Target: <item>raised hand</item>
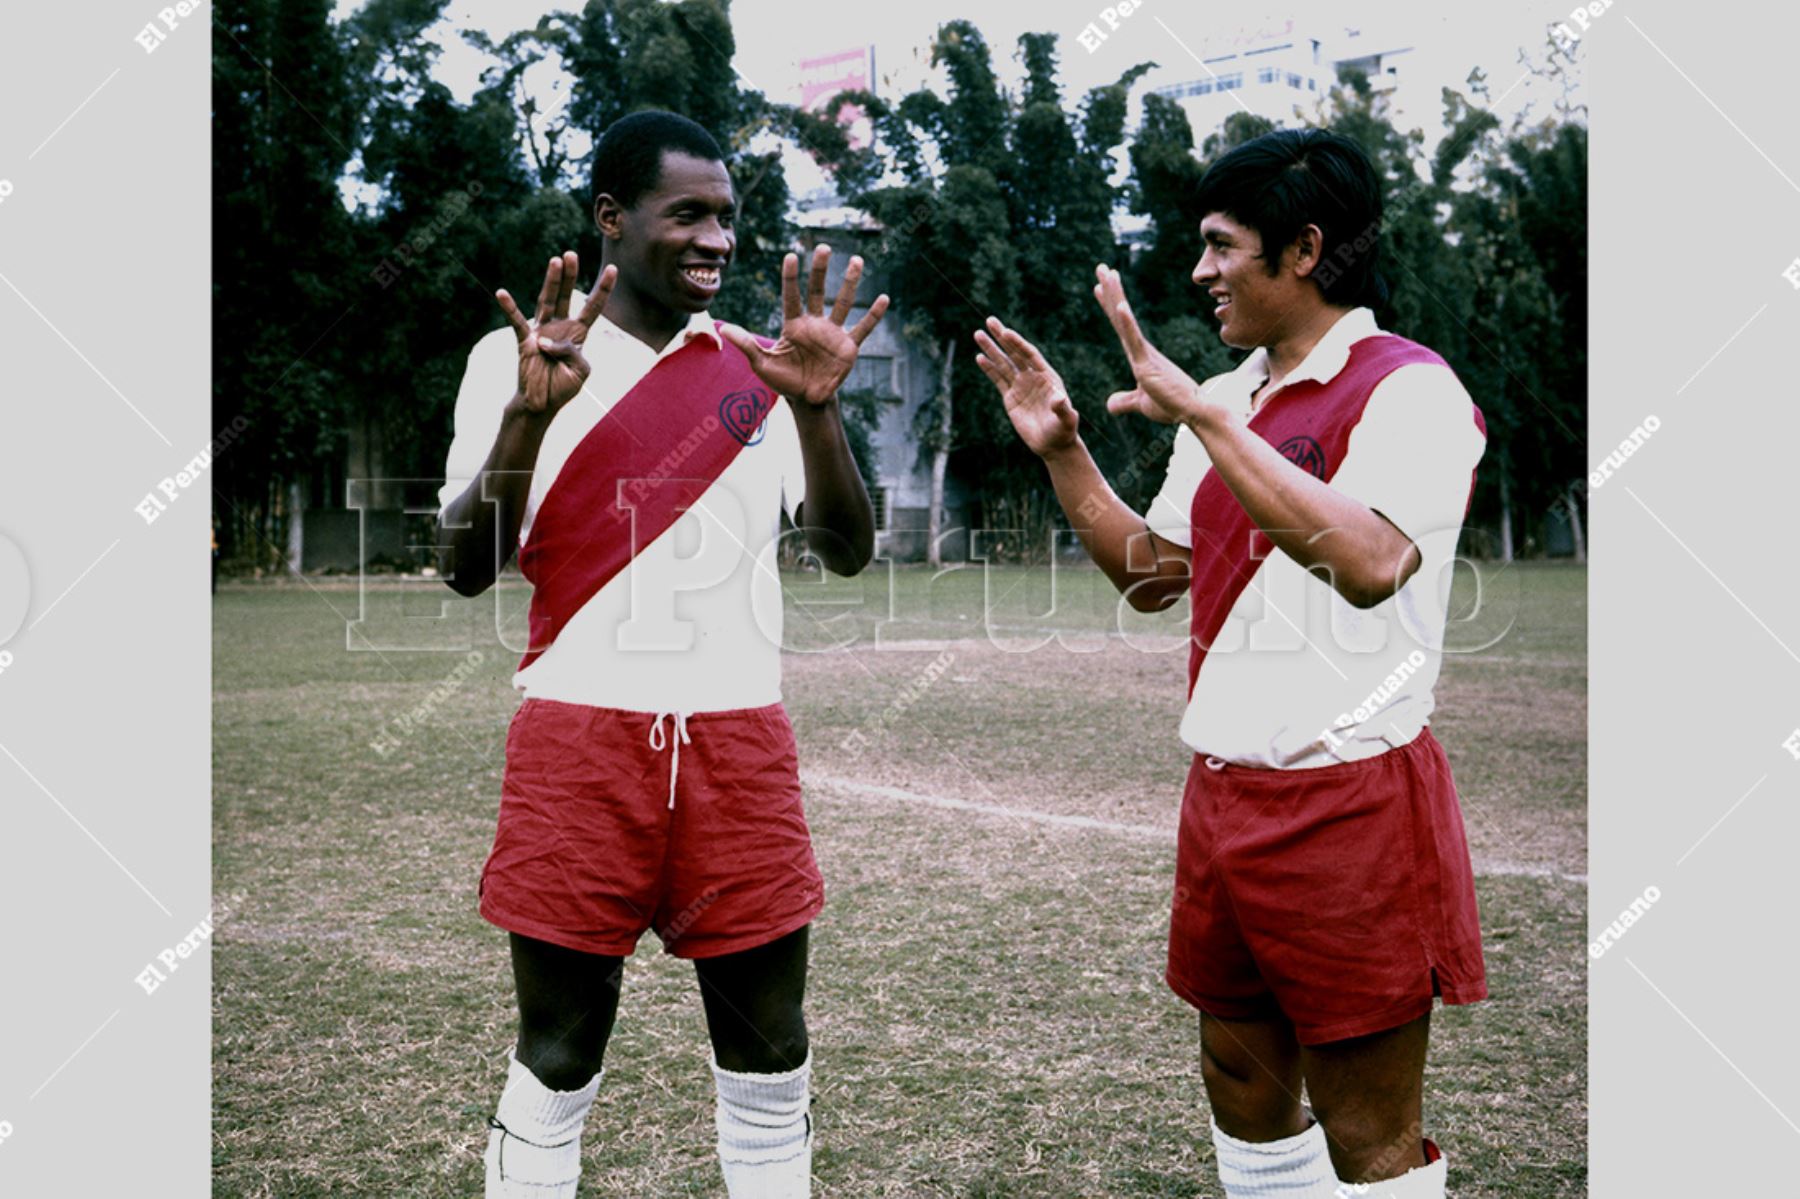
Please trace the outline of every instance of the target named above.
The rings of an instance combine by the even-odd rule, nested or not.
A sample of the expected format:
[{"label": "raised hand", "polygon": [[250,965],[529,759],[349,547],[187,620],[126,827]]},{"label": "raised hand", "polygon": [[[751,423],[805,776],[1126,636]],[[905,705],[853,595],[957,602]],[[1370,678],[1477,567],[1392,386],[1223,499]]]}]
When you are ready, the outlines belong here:
[{"label": "raised hand", "polygon": [[766,350],[749,333],[735,325],[722,325],[722,335],[745,354],[757,375],[776,392],[794,401],[820,406],[830,403],[853,367],[861,344],[880,322],[890,302],[886,294],[879,295],[858,323],[846,331],[844,324],[855,302],[857,286],[864,270],[861,257],[850,259],[839,293],[829,316],[824,313],[823,302],[830,249],[821,243],[814,252],[804,309],[798,292],[798,257],[790,252],[784,259],[782,269],[783,326],[778,341]]},{"label": "raised hand", "polygon": [[518,393],[528,411],[553,414],[581,391],[591,370],[580,350],[596,321],[600,318],[617,277],[617,266],[607,265],[579,315],[571,320],[569,313],[578,267],[578,254],[571,250],[549,260],[533,323],[528,322],[506,289],[496,292],[496,300],[516,333],[519,348]]},{"label": "raised hand", "polygon": [[1060,376],[1048,363],[1035,346],[991,315],[986,321],[989,332],[976,331],[974,337],[980,349],[975,360],[978,367],[993,382],[1002,397],[1008,417],[1019,436],[1032,451],[1043,457],[1076,444],[1079,419]]},{"label": "raised hand", "polygon": [[1133,389],[1113,393],[1107,400],[1108,413],[1136,413],[1162,423],[1185,423],[1208,414],[1216,406],[1205,400],[1197,382],[1146,340],[1125,296],[1119,273],[1103,264],[1097,267],[1094,294],[1119,337],[1138,385]]}]

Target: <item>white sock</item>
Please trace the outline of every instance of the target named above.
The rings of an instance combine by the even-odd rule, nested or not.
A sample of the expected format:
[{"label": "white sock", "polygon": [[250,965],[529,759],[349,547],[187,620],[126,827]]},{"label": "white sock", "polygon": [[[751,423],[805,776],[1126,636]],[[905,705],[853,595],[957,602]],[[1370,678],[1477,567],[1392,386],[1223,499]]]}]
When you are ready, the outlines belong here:
[{"label": "white sock", "polygon": [[603,1072],[597,1072],[584,1087],[574,1091],[556,1091],[547,1087],[509,1050],[508,1080],[495,1115],[490,1118],[490,1139],[484,1159],[486,1170],[485,1199],[573,1199],[581,1172],[580,1143],[584,1121],[597,1093]]},{"label": "white sock", "polygon": [[796,1070],[778,1074],[738,1073],[722,1069],[714,1058],[711,1064],[717,1091],[718,1154],[730,1199],[803,1199],[810,1195],[812,1139],[809,1111],[811,1052]]},{"label": "white sock", "polygon": [[1340,1194],[1348,1199],[1445,1199],[1447,1182],[1447,1159],[1440,1155],[1436,1160],[1426,1165],[1414,1168],[1400,1177],[1375,1182],[1358,1184],[1346,1183],[1340,1184]]},{"label": "white sock", "polygon": [[1282,1199],[1337,1199],[1339,1184],[1331,1163],[1322,1126],[1315,1122],[1301,1134],[1271,1142],[1245,1142],[1222,1131],[1214,1120],[1211,1129],[1220,1180],[1228,1199],[1262,1199],[1267,1196]]}]

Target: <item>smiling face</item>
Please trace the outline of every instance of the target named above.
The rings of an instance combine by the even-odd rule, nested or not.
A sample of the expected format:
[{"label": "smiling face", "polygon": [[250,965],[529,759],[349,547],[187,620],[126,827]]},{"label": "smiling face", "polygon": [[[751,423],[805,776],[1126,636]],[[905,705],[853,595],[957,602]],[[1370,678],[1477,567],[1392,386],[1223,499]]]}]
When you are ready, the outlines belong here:
[{"label": "smiling face", "polygon": [[642,310],[665,312],[685,323],[687,316],[706,310],[720,288],[724,271],[734,255],[736,202],[726,164],[670,150],[663,152],[657,185],[644,193],[630,209],[620,207],[610,194],[600,196],[596,205],[596,223],[607,240],[607,261],[619,267],[617,291],[630,293],[631,302]]},{"label": "smiling face", "polygon": [[1316,285],[1307,276],[1316,262],[1317,228],[1310,226],[1295,243],[1283,249],[1272,275],[1262,255],[1261,234],[1225,214],[1214,211],[1201,220],[1200,230],[1205,248],[1191,278],[1213,298],[1222,340],[1231,347],[1244,349],[1273,344],[1306,321],[1325,300]]}]

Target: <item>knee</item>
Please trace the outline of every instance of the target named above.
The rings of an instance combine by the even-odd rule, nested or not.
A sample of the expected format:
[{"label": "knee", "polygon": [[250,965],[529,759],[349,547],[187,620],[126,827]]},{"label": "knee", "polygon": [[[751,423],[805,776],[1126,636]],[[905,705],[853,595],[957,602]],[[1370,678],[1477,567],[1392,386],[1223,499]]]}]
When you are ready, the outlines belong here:
[{"label": "knee", "polygon": [[1202,1074],[1214,1119],[1222,1130],[1233,1137],[1249,1141],[1279,1140],[1305,1131],[1305,1119],[1298,1098],[1265,1070],[1242,1070],[1202,1049]]},{"label": "knee", "polygon": [[603,1047],[566,1037],[538,1037],[525,1030],[521,1034],[516,1052],[518,1059],[548,1088],[559,1091],[577,1090],[585,1086],[602,1067]]},{"label": "knee", "polygon": [[1334,1168],[1342,1180],[1354,1182],[1374,1181],[1397,1176],[1424,1162],[1422,1127],[1416,1121],[1408,1123],[1367,1106],[1353,1104],[1321,1106],[1315,1102],[1314,1113],[1324,1128]]},{"label": "knee", "polygon": [[806,1060],[809,1049],[809,1042],[804,1023],[797,1020],[785,1027],[764,1033],[730,1038],[728,1042],[715,1044],[715,1056],[720,1068],[737,1073],[766,1074],[785,1073],[799,1068]]}]

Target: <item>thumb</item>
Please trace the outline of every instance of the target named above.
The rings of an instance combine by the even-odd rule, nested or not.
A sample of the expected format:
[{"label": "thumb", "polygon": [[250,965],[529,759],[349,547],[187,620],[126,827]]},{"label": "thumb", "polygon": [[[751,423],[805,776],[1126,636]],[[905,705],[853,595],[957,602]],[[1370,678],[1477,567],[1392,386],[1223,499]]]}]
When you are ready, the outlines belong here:
[{"label": "thumb", "polygon": [[720,336],[741,351],[753,364],[759,361],[763,355],[763,349],[753,336],[739,326],[722,322],[719,327]]},{"label": "thumb", "polygon": [[1143,404],[1145,397],[1141,389],[1113,393],[1107,398],[1106,409],[1110,414],[1145,413]]}]

